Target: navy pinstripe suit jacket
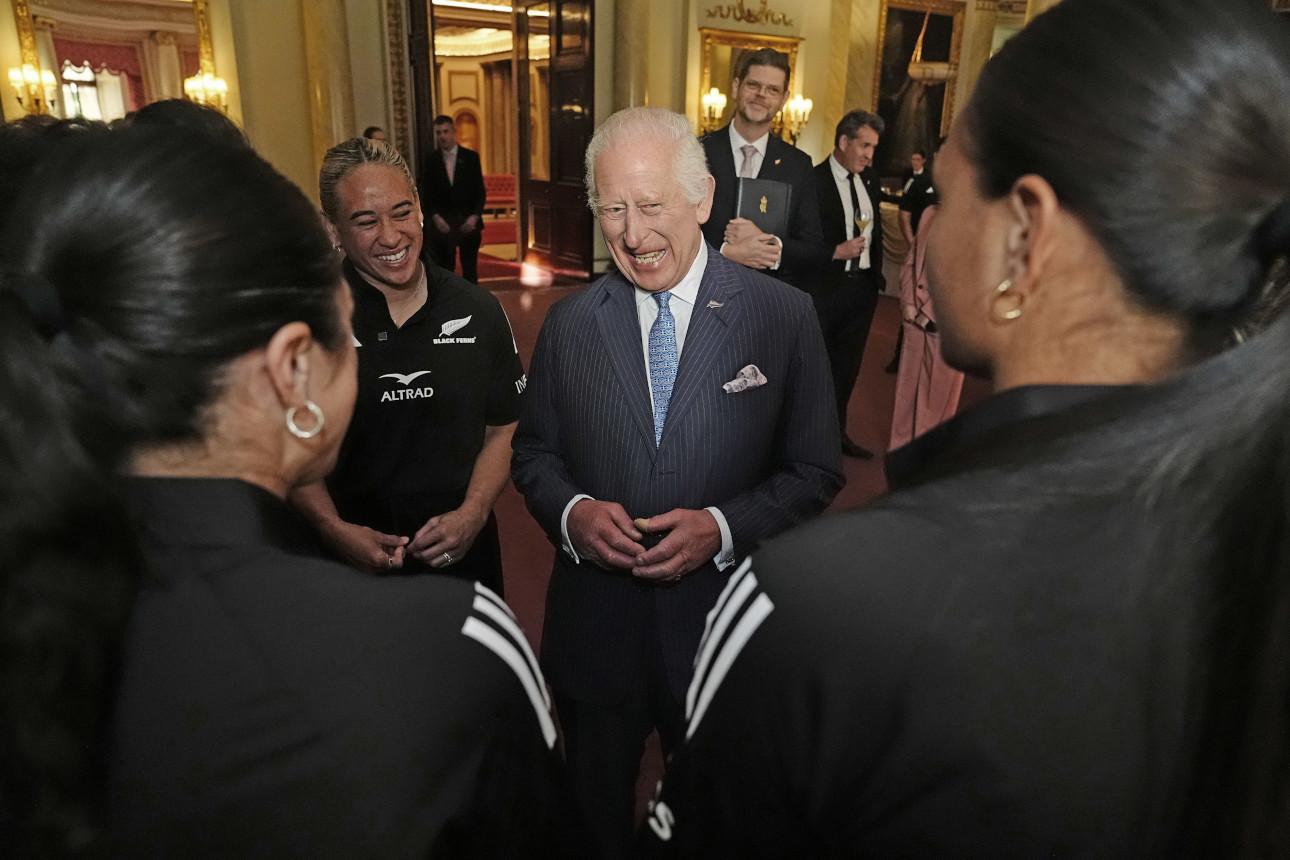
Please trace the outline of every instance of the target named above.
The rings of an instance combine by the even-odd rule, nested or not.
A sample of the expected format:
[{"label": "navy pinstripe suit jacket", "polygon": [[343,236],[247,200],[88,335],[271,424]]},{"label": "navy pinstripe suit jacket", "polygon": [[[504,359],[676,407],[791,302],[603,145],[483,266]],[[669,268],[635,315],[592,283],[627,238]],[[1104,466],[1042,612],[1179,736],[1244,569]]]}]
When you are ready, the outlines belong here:
[{"label": "navy pinstripe suit jacket", "polygon": [[[820,513],[841,487],[840,446],[830,372],[819,325],[809,296],[779,281],[730,262],[711,248],[684,345],[661,441],[655,445],[651,404],[633,285],[617,273],[605,275],[584,291],[552,306],[539,335],[513,447],[513,477],[532,514],[558,548],[561,513],[577,493],[620,503],[632,517],[651,517],[676,508],[719,507],[730,525],[736,556],[747,555],[758,542]],[[543,661],[553,687],[582,699],[609,702],[619,697],[660,648],[672,690],[682,700],[706,616],[727,578],[710,562],[674,584],[641,583],[625,571],[605,571],[589,563],[576,564],[557,549],[544,626]],[[721,387],[748,364],[755,364],[769,381],[763,386],[728,395]],[[663,631],[661,643],[647,641],[651,629]]]}]

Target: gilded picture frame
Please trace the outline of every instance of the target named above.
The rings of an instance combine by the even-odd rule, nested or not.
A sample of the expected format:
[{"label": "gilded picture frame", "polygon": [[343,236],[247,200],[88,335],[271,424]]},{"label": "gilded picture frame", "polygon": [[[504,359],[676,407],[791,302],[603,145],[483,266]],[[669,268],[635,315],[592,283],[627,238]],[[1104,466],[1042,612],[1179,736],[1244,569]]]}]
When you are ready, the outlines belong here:
[{"label": "gilded picture frame", "polygon": [[882,90],[884,74],[884,59],[890,64],[893,52],[898,46],[888,45],[889,21],[893,11],[922,15],[943,16],[948,19],[951,27],[948,57],[933,56],[924,58],[937,62],[948,62],[950,77],[945,86],[944,100],[939,123],[939,132],[941,136],[947,135],[954,116],[955,102],[954,84],[960,64],[965,13],[965,4],[950,0],[882,0],[880,12],[871,104],[873,110],[878,112],[881,99],[889,94]]}]

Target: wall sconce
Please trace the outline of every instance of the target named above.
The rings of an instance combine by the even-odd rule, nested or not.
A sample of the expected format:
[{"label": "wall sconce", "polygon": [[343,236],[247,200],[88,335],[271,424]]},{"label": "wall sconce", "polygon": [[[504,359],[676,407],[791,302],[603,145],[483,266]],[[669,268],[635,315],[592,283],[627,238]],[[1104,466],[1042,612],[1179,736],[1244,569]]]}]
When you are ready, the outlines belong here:
[{"label": "wall sconce", "polygon": [[199,73],[184,80],[184,89],[186,97],[191,101],[214,108],[222,112],[227,112],[227,104],[228,86],[225,80],[208,71]]},{"label": "wall sconce", "polygon": [[19,104],[30,114],[48,113],[56,102],[57,80],[50,70],[37,70],[31,63],[26,63],[21,67],[11,67],[8,72],[8,79],[15,92]]},{"label": "wall sconce", "polygon": [[713,86],[708,92],[701,96],[702,112],[701,132],[706,133],[717,128],[719,124],[727,102],[727,97]]},{"label": "wall sconce", "polygon": [[786,105],[783,112],[785,129],[789,134],[791,141],[795,146],[802,129],[809,119],[813,106],[813,100],[805,98],[799,93],[792,98]]}]

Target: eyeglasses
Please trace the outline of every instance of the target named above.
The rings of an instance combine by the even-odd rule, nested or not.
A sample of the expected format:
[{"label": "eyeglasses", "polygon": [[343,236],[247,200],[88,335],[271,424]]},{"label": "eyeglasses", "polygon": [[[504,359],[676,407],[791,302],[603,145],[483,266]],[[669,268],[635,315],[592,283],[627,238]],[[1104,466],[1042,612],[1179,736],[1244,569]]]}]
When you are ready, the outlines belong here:
[{"label": "eyeglasses", "polygon": [[765,85],[757,81],[744,81],[740,84],[755,96],[763,93],[772,98],[777,98],[784,93],[784,88],[774,85]]}]

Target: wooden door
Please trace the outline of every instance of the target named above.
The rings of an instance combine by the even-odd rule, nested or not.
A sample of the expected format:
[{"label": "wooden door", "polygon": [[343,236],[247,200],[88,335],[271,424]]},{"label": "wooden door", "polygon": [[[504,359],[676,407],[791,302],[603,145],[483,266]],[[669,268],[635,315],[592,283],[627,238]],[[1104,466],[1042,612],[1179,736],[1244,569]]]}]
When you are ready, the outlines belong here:
[{"label": "wooden door", "polygon": [[592,272],[592,219],[586,205],[583,158],[593,130],[593,85],[592,4],[589,0],[529,0],[515,7],[516,79],[520,119],[520,259],[569,277],[588,278]]}]

